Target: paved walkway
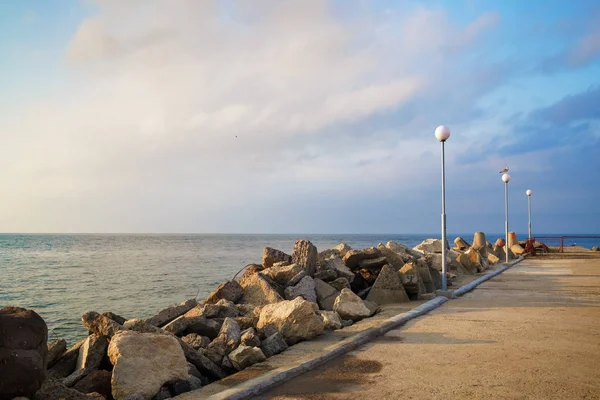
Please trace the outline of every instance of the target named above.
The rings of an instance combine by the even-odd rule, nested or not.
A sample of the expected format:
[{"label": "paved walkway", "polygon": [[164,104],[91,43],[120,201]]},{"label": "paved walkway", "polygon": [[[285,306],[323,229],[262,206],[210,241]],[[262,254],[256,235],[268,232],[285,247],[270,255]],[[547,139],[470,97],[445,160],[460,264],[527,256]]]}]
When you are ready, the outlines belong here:
[{"label": "paved walkway", "polygon": [[421,317],[365,346],[276,388],[256,399],[529,399],[600,399],[600,257],[584,259],[546,259],[526,260],[459,299],[451,301],[426,316]]}]

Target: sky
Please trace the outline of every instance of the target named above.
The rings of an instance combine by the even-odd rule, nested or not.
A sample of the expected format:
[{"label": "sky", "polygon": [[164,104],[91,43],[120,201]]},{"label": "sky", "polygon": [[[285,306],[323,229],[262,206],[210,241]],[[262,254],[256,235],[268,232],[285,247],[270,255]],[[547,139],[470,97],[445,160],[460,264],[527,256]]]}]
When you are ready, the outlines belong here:
[{"label": "sky", "polygon": [[600,233],[600,8],[595,1],[448,0],[444,1],[338,0],[160,0],[7,0],[0,2],[0,232],[225,233],[432,233],[440,231],[441,193],[440,143],[433,137],[436,126],[447,125],[452,133],[446,144],[446,206],[448,233],[504,232],[504,188],[499,171],[509,166],[509,228],[520,233],[527,232],[527,189],[531,189],[533,233]]}]

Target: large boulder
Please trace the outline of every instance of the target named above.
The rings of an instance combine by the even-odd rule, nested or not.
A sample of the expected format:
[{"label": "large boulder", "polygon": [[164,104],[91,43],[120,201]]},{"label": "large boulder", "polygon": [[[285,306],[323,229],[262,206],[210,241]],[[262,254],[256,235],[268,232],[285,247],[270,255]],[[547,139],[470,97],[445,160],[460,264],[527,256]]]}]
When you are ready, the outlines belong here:
[{"label": "large boulder", "polygon": [[436,289],[442,289],[442,277],[440,271],[435,267],[429,265],[428,267],[431,278],[433,284]]},{"label": "large boulder", "polygon": [[314,279],[315,289],[318,304],[321,309],[324,310],[332,311],[335,300],[340,293],[333,287],[327,283],[319,279]]},{"label": "large boulder", "polygon": [[359,268],[361,263],[365,260],[369,259],[373,259],[381,257],[381,255],[377,249],[373,247],[362,250],[350,250],[344,255],[342,259],[346,266],[352,270]]},{"label": "large boulder", "polygon": [[323,267],[328,269],[336,271],[338,277],[343,277],[347,279],[351,283],[353,280],[355,275],[344,263],[340,257],[334,256],[336,257],[331,257],[322,261],[321,263]]},{"label": "large boulder", "polygon": [[339,253],[340,258],[343,258],[347,252],[352,250],[352,249],[348,244],[344,243],[341,243],[336,246],[332,249],[338,251]]},{"label": "large boulder", "polygon": [[268,247],[265,247],[263,251],[262,264],[264,268],[269,268],[273,266],[273,264],[280,262],[284,262],[288,263],[288,264],[292,262],[292,256],[287,254],[282,251]]},{"label": "large boulder", "polygon": [[200,373],[209,378],[216,380],[224,378],[226,375],[222,369],[207,357],[204,355],[204,349],[196,350],[179,338],[176,338],[185,355],[186,360],[196,368]]},{"label": "large boulder", "polygon": [[339,250],[335,249],[328,249],[318,253],[318,259],[319,263],[321,263],[325,260],[332,257],[341,257],[340,252]]},{"label": "large boulder", "polygon": [[[428,265],[438,270],[438,271],[442,271],[443,266],[442,263],[443,258],[441,253],[426,253],[424,257]],[[451,264],[452,260],[451,257],[447,256],[446,259],[447,266]]]},{"label": "large boulder", "polygon": [[399,303],[410,301],[398,273],[392,265],[386,264],[381,270],[367,297],[367,300],[380,304]]},{"label": "large boulder", "polygon": [[334,311],[319,311],[318,313],[323,319],[325,326],[325,330],[334,330],[341,329],[342,325],[342,320],[338,313]]},{"label": "large boulder", "polygon": [[220,324],[216,321],[207,318],[203,316],[196,316],[186,314],[179,317],[163,327],[164,331],[178,335],[183,335],[191,333],[194,333],[211,338],[215,338],[217,336],[220,329]]},{"label": "large boulder", "polygon": [[454,248],[458,250],[464,251],[471,247],[471,245],[462,238],[461,237],[457,237],[454,241],[455,246]]},{"label": "large boulder", "polygon": [[260,346],[261,342],[259,336],[253,327],[251,327],[241,332],[241,338],[240,343],[246,346],[256,347]]},{"label": "large boulder", "polygon": [[241,345],[230,354],[229,358],[233,366],[239,371],[240,371],[256,363],[264,361],[266,357],[260,348]]},{"label": "large boulder", "polygon": [[41,386],[46,376],[46,362],[48,350],[47,345],[47,326],[43,319],[34,311],[16,307],[5,307],[0,310],[0,399],[9,400],[18,397],[26,397],[31,398]]},{"label": "large boulder", "polygon": [[123,326],[117,323],[111,319],[98,313],[94,311],[90,311],[83,314],[82,319],[83,324],[91,333],[110,338],[118,332],[124,329]]},{"label": "large boulder", "polygon": [[318,258],[318,253],[317,249],[310,241],[306,240],[297,240],[294,246],[292,258],[293,263],[300,265],[306,271],[308,275],[312,277],[316,271],[317,264]]},{"label": "large boulder", "polygon": [[123,317],[112,312],[103,312],[102,315],[114,321],[119,324],[123,325],[127,320],[127,319]]},{"label": "large boulder", "polygon": [[239,346],[241,339],[241,330],[239,324],[233,318],[226,318],[218,335],[207,347],[206,352],[206,356],[218,365],[222,362],[224,356],[228,355],[232,351]]},{"label": "large boulder", "polygon": [[199,314],[208,318],[224,318],[229,317],[233,318],[238,317],[240,313],[238,309],[234,303],[225,299],[221,299],[215,304],[206,304],[202,306],[196,307],[200,310],[194,311],[201,313]]},{"label": "large boulder", "polygon": [[458,257],[458,261],[465,267],[470,274],[474,274],[480,272],[484,270],[484,267],[481,262],[481,257],[480,253],[476,250],[470,247],[466,252],[462,254]]},{"label": "large boulder", "polygon": [[487,250],[487,242],[486,237],[484,232],[475,232],[474,234],[473,243],[471,247],[478,249],[482,247],[486,247]]},{"label": "large boulder", "polygon": [[380,252],[386,259],[388,264],[392,266],[398,272],[406,262],[412,260],[412,256],[405,253],[397,253],[388,248],[380,243],[377,248]]},{"label": "large boulder", "polygon": [[324,324],[323,319],[315,312],[316,305],[298,297],[293,300],[280,302],[275,304],[271,304],[264,307],[261,312],[257,327],[261,331],[273,328],[280,333],[287,343],[291,345],[303,340],[309,339],[321,334],[324,329]]},{"label": "large boulder", "polygon": [[260,272],[259,275],[263,275],[268,277],[277,283],[281,285],[285,285],[295,276],[299,273],[305,269],[302,265],[293,263],[295,264],[291,264],[283,266],[273,266]]},{"label": "large boulder", "polygon": [[47,368],[51,368],[55,363],[66,351],[66,341],[63,339],[58,339],[54,341],[49,343],[48,343]]},{"label": "large boulder", "polygon": [[265,277],[259,274],[254,274],[242,283],[241,284],[244,289],[244,293],[239,301],[240,303],[249,304],[256,306],[262,306],[279,302],[283,300],[283,299],[278,292],[268,281]]},{"label": "large boulder", "polygon": [[361,298],[348,289],[343,289],[340,294],[336,299],[334,304],[333,311],[337,312],[342,319],[356,321],[370,316],[371,312]]},{"label": "large boulder", "polygon": [[389,241],[386,243],[386,247],[403,257],[410,257],[405,259],[405,263],[408,263],[423,256],[423,252],[414,250],[404,245],[398,243],[394,241]]},{"label": "large boulder", "polygon": [[205,304],[214,304],[223,299],[227,300],[231,302],[236,303],[242,297],[243,293],[243,289],[237,281],[232,280],[224,283],[218,286],[206,299]]},{"label": "large boulder", "polygon": [[388,264],[388,261],[386,257],[376,257],[378,258],[368,259],[362,260],[359,264],[359,269],[377,270],[381,269],[384,265]]},{"label": "large boulder", "polygon": [[131,331],[123,331],[113,337],[108,348],[108,355],[112,364],[114,365],[111,382],[112,386],[112,394],[115,400],[124,399],[129,396],[136,395],[149,399],[159,392],[162,386],[169,381],[184,380],[188,375],[188,369],[185,355],[176,338],[170,335],[146,333],[139,333]]},{"label": "large boulder", "polygon": [[501,260],[494,254],[490,252],[488,252],[488,260],[489,264],[496,264],[496,263]]},{"label": "large boulder", "polygon": [[[418,245],[412,248],[417,251],[424,253],[442,253],[442,241],[439,239],[435,239],[429,238],[431,239],[426,239]],[[447,249],[449,249],[447,242],[446,244]]]},{"label": "large boulder", "polygon": [[210,338],[196,334],[197,333],[191,333],[181,338],[182,340],[196,350],[203,348],[206,348],[211,342]]},{"label": "large boulder", "polygon": [[188,311],[193,308],[198,304],[195,298],[191,298],[184,301],[176,305],[173,305],[166,308],[157,313],[156,315],[146,321],[150,324],[159,327],[161,327],[171,321],[180,316],[184,314]]},{"label": "large boulder", "polygon": [[260,347],[266,357],[270,357],[274,355],[278,354],[282,352],[288,348],[288,346],[282,335],[278,332],[276,332],[264,339],[261,344]]},{"label": "large boulder", "polygon": [[337,272],[335,270],[327,268],[320,268],[322,269],[318,269],[314,276],[314,278],[318,278],[325,281],[330,281],[335,280],[338,276]]},{"label": "large boulder", "polygon": [[317,303],[317,296],[315,290],[315,284],[313,278],[306,276],[298,282],[295,286],[291,287],[287,287],[285,290],[285,296],[286,300],[292,300],[300,296],[306,300],[310,302]]},{"label": "large boulder", "polygon": [[517,244],[513,244],[510,248],[510,250],[514,255],[519,256],[525,253],[525,250],[520,244],[516,243]]},{"label": "large boulder", "polygon": [[431,273],[429,269],[429,266],[426,261],[422,258],[423,259],[416,260],[415,264],[423,283],[425,287],[425,293],[431,293],[436,290],[435,285],[431,276]]},{"label": "large boulder", "polygon": [[76,367],[80,349],[86,339],[83,339],[75,344],[65,352],[62,356],[57,359],[52,367],[48,371],[48,377],[53,378],[59,379],[64,378],[68,376],[73,373]]},{"label": "large boulder", "polygon": [[108,343],[106,337],[93,334],[87,338],[80,349],[78,356],[76,367],[76,370],[86,369],[89,370],[98,370],[107,351]]},{"label": "large boulder", "polygon": [[346,288],[350,289],[351,287],[350,282],[345,277],[341,277],[327,283],[329,284],[329,285],[339,292],[340,291],[344,288]]},{"label": "large boulder", "polygon": [[405,290],[411,299],[417,299],[426,292],[426,289],[418,269],[416,265],[415,266],[416,261],[405,264],[399,271],[401,280],[405,289]]},{"label": "large boulder", "polygon": [[82,393],[77,390],[68,387],[59,380],[54,378],[47,378],[43,383],[40,389],[36,392],[34,397],[31,398],[34,400],[99,400],[99,397]]}]

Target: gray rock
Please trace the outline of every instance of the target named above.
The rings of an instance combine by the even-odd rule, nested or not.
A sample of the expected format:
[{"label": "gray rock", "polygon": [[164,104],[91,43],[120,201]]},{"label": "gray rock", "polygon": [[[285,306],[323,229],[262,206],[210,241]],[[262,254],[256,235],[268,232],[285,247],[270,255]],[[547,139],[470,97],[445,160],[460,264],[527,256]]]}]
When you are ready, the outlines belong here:
[{"label": "gray rock", "polygon": [[335,300],[339,294],[337,290],[330,285],[323,281],[319,279],[314,279],[315,289],[318,304],[321,309],[324,310],[332,311]]},{"label": "gray rock", "polygon": [[241,338],[241,331],[238,323],[233,318],[226,318],[217,337],[206,347],[206,356],[218,365],[221,364],[223,357],[239,346]]},{"label": "gray rock", "polygon": [[323,269],[315,273],[314,277],[320,279],[324,281],[330,281],[335,280],[338,276],[337,271],[333,269]]},{"label": "gray rock", "polygon": [[73,373],[76,367],[79,354],[79,350],[81,346],[82,346],[86,339],[83,339],[74,345],[65,352],[62,357],[60,357],[48,371],[48,377],[56,379],[61,379],[66,377]]},{"label": "gray rock", "polygon": [[123,326],[108,318],[93,311],[84,313],[82,317],[82,322],[91,333],[101,336],[105,336],[110,339],[115,334],[124,329]]},{"label": "gray rock", "polygon": [[229,301],[225,299],[221,299],[215,304],[206,304],[202,307],[201,314],[207,318],[224,318],[229,317],[234,318],[239,316],[239,311],[233,302]]},{"label": "gray rock", "polygon": [[64,379],[62,383],[67,387],[72,387],[79,381],[83,378],[87,376],[93,370],[83,369],[76,369],[74,372]]},{"label": "gray rock", "polygon": [[254,326],[258,320],[258,317],[236,317],[235,320],[239,325],[240,329],[244,330]]},{"label": "gray rock", "polygon": [[318,311],[319,315],[323,318],[326,330],[334,330],[341,329],[342,325],[342,320],[337,312],[331,311]]},{"label": "gray rock", "polygon": [[310,241],[306,240],[297,240],[295,243],[292,258],[293,263],[300,265],[307,273],[307,275],[312,277],[316,271],[317,264],[318,258],[318,253],[317,249]]},{"label": "gray rock", "polygon": [[240,300],[240,303],[249,304],[256,306],[262,306],[279,302],[283,300],[275,288],[269,283],[265,277],[258,274],[254,274],[250,276],[241,284],[244,288],[244,293]]},{"label": "gray rock", "polygon": [[355,275],[344,263],[341,258],[337,257],[331,257],[321,262],[323,267],[328,269],[335,270],[338,277],[343,277],[347,279],[351,283],[354,279]]},{"label": "gray rock", "polygon": [[428,267],[434,287],[437,289],[441,289],[442,287],[442,283],[440,271],[436,268],[430,265]]},{"label": "gray rock", "polygon": [[315,290],[315,284],[313,279],[309,276],[305,276],[298,284],[292,287],[287,287],[285,290],[285,296],[286,300],[292,300],[300,296],[306,300],[310,302],[317,303],[317,296]]},{"label": "gray rock", "polygon": [[350,320],[342,320],[342,328],[350,326],[354,324],[354,321]]},{"label": "gray rock", "polygon": [[281,302],[265,306],[262,310],[257,325],[258,330],[261,331],[270,325],[276,328],[288,344],[294,344],[300,341],[309,339],[321,334],[324,329],[324,323],[322,318],[315,312],[316,305],[299,297],[293,300]]},{"label": "gray rock", "polygon": [[142,333],[162,333],[163,331],[162,329],[155,326],[141,319],[136,318],[125,321],[123,325],[123,329],[130,330]]},{"label": "gray rock", "polygon": [[381,270],[367,297],[367,300],[380,304],[384,304],[408,302],[409,298],[405,290],[397,270],[387,263]]},{"label": "gray rock", "polygon": [[245,330],[241,333],[241,344],[248,346],[255,347],[259,347],[261,343],[259,335],[257,333],[253,327],[252,327]]},{"label": "gray rock", "polygon": [[293,257],[287,254],[282,251],[268,247],[264,247],[263,253],[262,264],[264,268],[269,268],[273,266],[273,264],[280,262],[284,262],[291,263]]},{"label": "gray rock", "polygon": [[346,288],[350,289],[350,283],[345,277],[341,277],[327,283],[329,284],[329,285],[335,289],[335,290],[340,291],[344,288]]},{"label": "gray rock", "polygon": [[91,371],[99,369],[99,368],[107,350],[108,344],[106,337],[93,334],[86,339],[79,351],[76,367],[76,370],[87,369]]},{"label": "gray rock", "polygon": [[225,377],[226,375],[221,368],[204,355],[203,350],[198,351],[194,349],[186,343],[179,339],[179,343],[184,353],[186,360],[197,368],[199,372],[203,375],[215,380],[221,379]]},{"label": "gray rock", "polygon": [[321,262],[331,257],[341,257],[341,253],[340,250],[336,249],[328,249],[323,251],[318,254],[318,261]]},{"label": "gray rock", "polygon": [[410,255],[406,253],[397,253],[380,243],[377,247],[381,254],[386,258],[388,263],[397,271],[398,271],[403,267],[405,263],[412,261],[414,258]]},{"label": "gray rock", "polygon": [[346,253],[342,259],[345,265],[352,270],[359,268],[361,262],[368,259],[373,259],[381,257],[381,255],[377,249],[373,247],[360,251],[358,250],[351,250]]},{"label": "gray rock", "polygon": [[34,400],[57,400],[61,399],[70,400],[97,400],[96,397],[84,394],[77,390],[66,387],[60,380],[52,378],[48,378],[43,383],[40,389],[31,398]]},{"label": "gray rock", "polygon": [[221,366],[221,367],[226,374],[233,374],[237,372],[237,370],[233,365],[231,362],[231,361],[228,356],[225,356],[222,361]]},{"label": "gray rock", "polygon": [[240,371],[256,363],[264,361],[266,357],[263,353],[260,348],[241,345],[236,349],[230,353],[229,358],[233,366],[239,371]]},{"label": "gray rock", "polygon": [[270,268],[264,270],[259,273],[260,274],[268,277],[278,284],[282,285],[286,284],[299,273],[305,269],[302,266],[294,263],[295,264],[291,264],[283,266],[274,266]]},{"label": "gray rock", "polygon": [[208,337],[199,335],[195,333],[191,333],[181,338],[182,340],[196,350],[200,349],[201,348],[206,348],[211,342],[211,341]]},{"label": "gray rock", "polygon": [[370,311],[370,315],[368,316],[372,316],[381,311],[380,305],[375,302],[369,300],[365,300],[363,301],[365,305],[369,310]]},{"label": "gray rock", "polygon": [[101,394],[105,399],[112,398],[111,389],[111,378],[112,374],[110,371],[103,370],[99,370],[95,371],[91,371],[88,375],[84,377],[72,387],[82,393],[91,393],[95,392]]},{"label": "gray rock", "polygon": [[334,304],[333,311],[336,311],[342,319],[349,319],[356,321],[371,316],[371,311],[366,306],[361,298],[348,289],[343,289],[340,294],[336,299]]},{"label": "gray rock", "polygon": [[359,264],[359,268],[363,269],[367,269],[371,270],[376,269],[376,270],[381,268],[385,265],[388,264],[388,260],[384,257],[379,257],[377,258],[368,259],[362,260]]},{"label": "gray rock", "polygon": [[417,297],[426,291],[426,290],[420,275],[419,271],[415,265],[416,261],[405,264],[400,270],[400,277],[406,292],[412,298],[419,298]]},{"label": "gray rock", "polygon": [[302,270],[291,279],[290,279],[286,285],[287,286],[294,286],[302,279],[307,276],[308,276],[305,270]]},{"label": "gray rock", "polygon": [[265,339],[262,342],[260,347],[266,357],[270,357],[274,355],[278,354],[286,350],[288,346],[284,339],[279,332],[274,332]]},{"label": "gray rock", "polygon": [[[420,251],[416,251],[404,245],[398,243],[394,241],[389,241],[386,245],[386,247],[402,256],[404,254],[410,256],[415,259],[421,258],[425,254]],[[410,260],[405,260],[406,263],[413,261],[412,259]]]},{"label": "gray rock", "polygon": [[184,301],[176,305],[173,305],[162,310],[153,317],[147,320],[148,323],[157,327],[161,327],[180,316],[184,314],[193,308],[198,304],[195,298],[191,298]]},{"label": "gray rock", "polygon": [[418,270],[423,283],[425,287],[425,292],[430,293],[435,292],[436,289],[432,279],[428,264],[427,263],[424,258],[423,258],[416,261],[415,264]]},{"label": "gray rock", "polygon": [[235,303],[239,301],[243,294],[243,289],[237,281],[231,280],[219,285],[219,287],[208,296],[205,302],[207,304],[214,304],[223,299],[230,301]]},{"label": "gray rock", "polygon": [[204,316],[194,317],[189,317],[182,315],[162,328],[164,331],[172,333],[176,335],[181,335],[185,333],[194,333],[211,338],[215,338],[217,336],[220,329],[220,324],[216,321],[208,319]]},{"label": "gray rock", "polygon": [[196,367],[192,363],[188,362],[188,374],[195,377],[200,378],[202,377],[202,375]]},{"label": "gray rock", "polygon": [[188,377],[188,369],[186,359],[177,339],[171,335],[147,333],[140,333],[132,331],[123,331],[118,333],[111,339],[108,350],[108,355],[111,362],[114,366],[112,374],[112,393],[114,398],[118,400],[133,394],[139,394],[148,399],[156,395],[164,384],[171,381],[184,380]]},{"label": "gray rock", "polygon": [[53,366],[58,359],[63,356],[66,351],[66,341],[63,339],[58,339],[48,344],[47,368],[48,369]]},{"label": "gray rock", "polygon": [[123,325],[126,321],[127,319],[120,316],[111,312],[104,312],[106,313],[102,313],[102,315],[110,319],[119,324]]}]

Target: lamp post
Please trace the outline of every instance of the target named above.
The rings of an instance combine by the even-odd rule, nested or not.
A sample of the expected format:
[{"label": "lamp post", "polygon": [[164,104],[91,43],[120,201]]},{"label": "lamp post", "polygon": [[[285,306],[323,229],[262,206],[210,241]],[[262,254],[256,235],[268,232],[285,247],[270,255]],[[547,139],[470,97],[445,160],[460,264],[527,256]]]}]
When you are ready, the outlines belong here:
[{"label": "lamp post", "polygon": [[445,142],[450,136],[450,131],[448,127],[442,125],[437,127],[435,130],[435,136],[440,143],[441,141],[441,161],[442,183],[442,212],[441,216],[442,244],[442,290],[447,291],[447,280],[446,275],[447,271],[446,252],[446,225],[445,202]]},{"label": "lamp post", "polygon": [[532,190],[528,189],[526,192],[526,194],[528,198],[528,236],[530,240],[532,235],[531,224],[531,200]]},{"label": "lamp post", "polygon": [[505,184],[505,238],[506,242],[505,245],[506,263],[510,262],[509,261],[509,251],[508,224],[508,184],[511,179],[510,174],[506,173],[502,175],[502,180]]}]

